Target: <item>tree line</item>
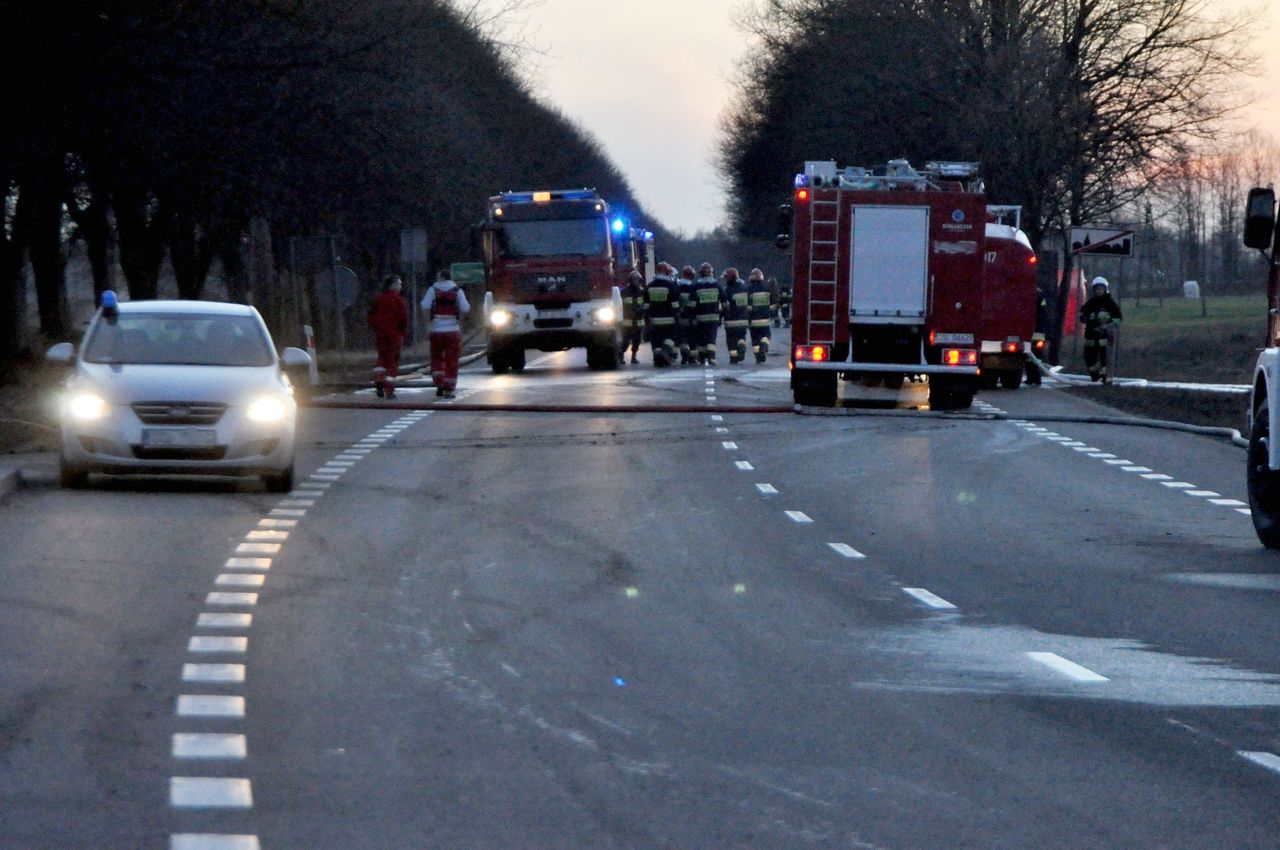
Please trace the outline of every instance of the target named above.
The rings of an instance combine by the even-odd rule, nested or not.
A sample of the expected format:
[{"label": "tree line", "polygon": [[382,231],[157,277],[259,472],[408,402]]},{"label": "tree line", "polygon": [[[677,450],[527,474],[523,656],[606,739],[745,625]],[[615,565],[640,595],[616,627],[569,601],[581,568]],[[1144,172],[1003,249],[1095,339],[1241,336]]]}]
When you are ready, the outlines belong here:
[{"label": "tree line", "polygon": [[[0,5],[0,31],[7,35],[0,56],[0,187],[4,228],[0,228],[0,356],[13,356],[20,344],[26,273],[34,278],[40,329],[47,338],[62,338],[70,331],[65,278],[69,245],[82,245],[91,269],[95,294],[115,285],[134,299],[156,298],[162,269],[171,270],[181,297],[200,298],[216,264],[233,300],[268,302],[272,293],[250,292],[249,243],[251,223],[264,232],[277,266],[287,254],[287,237],[339,233],[346,260],[370,279],[397,266],[399,228],[420,225],[430,232],[432,264],[467,258],[468,225],[482,216],[486,197],[504,189],[588,186],[642,214],[625,179],[586,132],[532,95],[499,20],[504,9],[528,7],[529,0],[457,6],[442,0],[74,0],[58,4],[13,0]],[[277,275],[258,285],[276,288]]]},{"label": "tree line", "polygon": [[735,99],[723,118],[719,153],[730,189],[732,225],[741,233],[762,238],[775,231],[777,204],[789,197],[790,178],[807,159],[835,159],[842,165],[870,165],[893,158],[981,161],[988,194],[993,203],[1022,205],[1025,230],[1037,246],[1051,233],[1065,240],[1070,227],[1103,221],[1140,203],[1154,184],[1173,179],[1180,167],[1222,137],[1228,119],[1240,104],[1241,78],[1251,70],[1246,48],[1249,18],[1219,16],[1210,0],[753,0],[739,16],[754,45],[737,78]]}]

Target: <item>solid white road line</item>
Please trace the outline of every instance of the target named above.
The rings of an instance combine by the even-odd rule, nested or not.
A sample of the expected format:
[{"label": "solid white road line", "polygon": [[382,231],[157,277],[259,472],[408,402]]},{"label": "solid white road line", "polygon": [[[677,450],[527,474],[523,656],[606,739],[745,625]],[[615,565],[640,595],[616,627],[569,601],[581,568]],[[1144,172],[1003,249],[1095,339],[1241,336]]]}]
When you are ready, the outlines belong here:
[{"label": "solid white road line", "polygon": [[221,613],[205,612],[198,615],[196,626],[200,628],[234,628],[241,629],[250,627],[252,623],[252,614],[244,613]]},{"label": "solid white road line", "polygon": [[174,758],[201,759],[243,759],[247,757],[247,747],[246,738],[243,734],[227,733],[177,733],[172,736],[172,746],[171,753]]},{"label": "solid white road line", "polygon": [[957,606],[923,588],[903,588],[904,592],[931,608],[939,610],[956,610]]},{"label": "solid white road line", "polygon": [[836,542],[831,542],[826,544],[837,553],[846,558],[853,559],[860,559],[865,558],[865,555],[847,544]]},{"label": "solid white road line", "polygon": [[773,485],[766,483],[757,483],[756,486],[761,494],[770,495],[775,495],[779,492]]},{"label": "solid white road line", "polygon": [[254,835],[210,834],[191,834],[175,834],[170,836],[169,850],[261,850],[258,838]]},{"label": "solid white road line", "polygon": [[1045,665],[1074,680],[1082,682],[1105,682],[1109,680],[1105,677],[1054,653],[1044,652],[1028,652],[1027,656],[1037,662]]},{"label": "solid white road line", "polygon": [[241,636],[194,636],[189,639],[188,652],[195,653],[213,653],[244,654],[247,650],[248,638]]},{"label": "solid white road line", "polygon": [[177,777],[170,777],[170,805],[175,808],[252,808],[253,804],[250,780],[240,778]]},{"label": "solid white road line", "polygon": [[240,696],[206,695],[178,695],[176,715],[184,717],[241,718],[245,716],[245,699]]},{"label": "solid white road line", "polygon": [[813,520],[803,512],[794,510],[788,510],[784,512],[791,520],[799,524],[804,524],[813,523]]},{"label": "solid white road line", "polygon": [[182,667],[182,681],[186,682],[219,683],[240,683],[245,681],[245,664],[215,664],[185,663]]}]

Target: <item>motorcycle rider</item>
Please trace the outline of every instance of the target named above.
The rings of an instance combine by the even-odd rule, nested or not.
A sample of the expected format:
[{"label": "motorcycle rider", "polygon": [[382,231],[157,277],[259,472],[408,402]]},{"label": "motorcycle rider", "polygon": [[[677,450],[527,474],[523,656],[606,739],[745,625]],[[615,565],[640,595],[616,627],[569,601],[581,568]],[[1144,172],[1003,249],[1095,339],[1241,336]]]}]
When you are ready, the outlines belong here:
[{"label": "motorcycle rider", "polygon": [[755,267],[749,274],[748,290],[749,294],[749,326],[752,343],[752,348],[757,363],[764,363],[770,347],[770,333],[771,315],[776,305],[771,287],[765,280],[763,271]]},{"label": "motorcycle rider", "polygon": [[679,286],[673,273],[673,267],[664,261],[657,264],[657,273],[645,289],[645,314],[655,367],[660,368],[675,364],[678,357],[678,336]]},{"label": "motorcycle rider", "polygon": [[646,306],[646,296],[643,275],[638,271],[632,271],[629,276],[628,283],[622,294],[623,300],[623,337],[619,352],[619,363],[624,362],[626,349],[630,347],[630,361],[633,365],[638,362],[637,355],[644,334]]},{"label": "motorcycle rider", "polygon": [[1092,295],[1080,309],[1078,320],[1084,326],[1084,352],[1085,362],[1091,381],[1109,383],[1108,367],[1109,343],[1123,318],[1120,307],[1109,292],[1109,283],[1103,276],[1097,276],[1091,283]]},{"label": "motorcycle rider", "polygon": [[[692,342],[699,364],[715,366],[717,336],[721,318],[721,303],[724,299],[724,288],[714,276],[707,274],[695,281],[693,295],[695,313],[695,338]],[[737,278],[737,269],[727,269],[725,272],[726,282]],[[708,272],[712,271],[710,264],[704,262],[703,267]]]},{"label": "motorcycle rider", "polygon": [[727,269],[724,291],[724,320],[726,343],[729,353],[729,364],[744,362],[748,347],[747,340],[750,306],[748,284],[735,276],[731,281]]}]

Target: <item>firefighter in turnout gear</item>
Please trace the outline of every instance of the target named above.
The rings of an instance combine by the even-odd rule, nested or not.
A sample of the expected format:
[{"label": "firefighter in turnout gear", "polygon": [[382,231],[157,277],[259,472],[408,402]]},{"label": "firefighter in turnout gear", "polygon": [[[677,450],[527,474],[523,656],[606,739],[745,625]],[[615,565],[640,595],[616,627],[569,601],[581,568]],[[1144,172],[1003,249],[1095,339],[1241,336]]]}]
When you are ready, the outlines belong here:
[{"label": "firefighter in turnout gear", "polygon": [[690,365],[696,361],[696,343],[694,339],[696,335],[696,312],[693,297],[693,292],[695,285],[695,274],[692,266],[686,265],[681,269],[679,284],[678,320],[681,361],[682,365]]},{"label": "firefighter in turnout gear", "polygon": [[662,262],[657,265],[657,273],[645,290],[645,315],[655,366],[660,368],[675,364],[679,356],[678,344],[679,330],[677,323],[679,307],[679,287],[670,264]]},{"label": "firefighter in turnout gear", "polygon": [[1108,281],[1099,275],[1091,283],[1092,295],[1080,309],[1078,320],[1084,327],[1084,354],[1086,367],[1092,380],[1109,384],[1108,357],[1111,352],[1111,342],[1122,318],[1120,307],[1110,294]]},{"label": "firefighter in turnout gear", "polygon": [[778,317],[780,321],[780,326],[785,327],[791,327],[791,317],[793,294],[790,286],[780,286],[778,296]]},{"label": "firefighter in turnout gear", "polygon": [[[698,363],[715,366],[716,346],[721,316],[721,303],[724,299],[724,289],[715,277],[707,275],[700,278],[695,282],[693,293],[695,312],[695,338],[694,343]],[[736,279],[737,273],[735,269],[729,269],[725,271],[726,280]],[[711,272],[710,265],[704,263],[703,268]]]},{"label": "firefighter in turnout gear", "polygon": [[729,363],[734,364],[744,362],[748,349],[747,339],[749,323],[749,295],[747,283],[735,276],[731,281],[727,271],[724,292],[724,320],[726,343],[729,353]]},{"label": "firefighter in turnout gear", "polygon": [[772,289],[765,279],[762,269],[756,268],[750,272],[748,285],[749,301],[749,326],[753,350],[757,363],[764,363],[770,347],[770,330],[771,318],[775,305]]},{"label": "firefighter in turnout gear", "polygon": [[623,335],[622,344],[619,350],[619,362],[623,362],[627,348],[630,348],[630,363],[638,363],[637,354],[644,336],[646,307],[646,293],[642,274],[638,271],[631,271],[628,283],[622,294],[623,306]]}]

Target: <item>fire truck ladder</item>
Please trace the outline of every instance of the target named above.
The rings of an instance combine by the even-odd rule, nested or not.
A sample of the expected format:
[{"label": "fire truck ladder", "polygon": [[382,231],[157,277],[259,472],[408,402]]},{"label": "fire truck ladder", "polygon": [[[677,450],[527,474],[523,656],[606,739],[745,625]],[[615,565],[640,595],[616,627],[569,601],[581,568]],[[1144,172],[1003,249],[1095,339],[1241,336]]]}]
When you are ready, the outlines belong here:
[{"label": "fire truck ladder", "polygon": [[836,311],[835,307],[836,277],[836,262],[839,231],[840,205],[838,197],[834,200],[818,200],[816,193],[812,200],[809,239],[809,307],[807,313],[809,342],[833,345],[835,341]]}]

